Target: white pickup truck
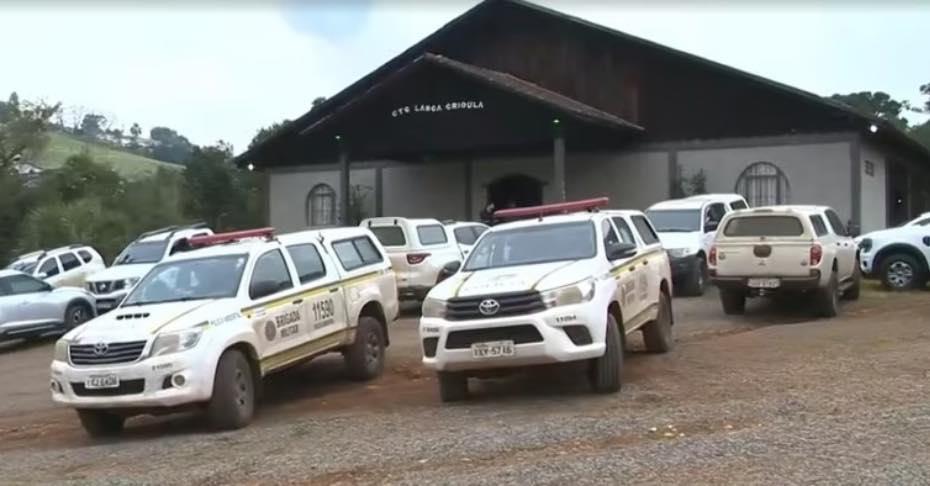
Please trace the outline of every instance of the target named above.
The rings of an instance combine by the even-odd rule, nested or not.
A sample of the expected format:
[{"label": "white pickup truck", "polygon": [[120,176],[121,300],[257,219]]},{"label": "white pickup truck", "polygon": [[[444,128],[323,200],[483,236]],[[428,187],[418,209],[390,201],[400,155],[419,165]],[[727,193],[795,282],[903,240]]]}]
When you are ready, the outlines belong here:
[{"label": "white pickup truck", "polygon": [[892,290],[906,290],[925,287],[930,276],[930,213],[925,213],[902,226],[872,232],[857,238],[860,251],[860,269],[867,278],[879,278],[886,288]]},{"label": "white pickup truck", "polygon": [[169,413],[188,407],[200,408],[213,426],[222,430],[243,427],[252,419],[263,377],[329,352],[342,352],[351,378],[370,379],[381,373],[388,339],[387,324],[395,319],[399,309],[393,272],[383,250],[369,231],[361,228],[338,228],[273,236],[270,229],[193,237],[188,242],[190,247],[166,258],[151,269],[116,309],[69,332],[56,345],[51,370],[51,392],[54,402],[75,408],[84,428],[92,437],[119,434],[127,416]]},{"label": "white pickup truck", "polygon": [[672,330],[671,277],[668,258],[646,216],[638,211],[593,211],[607,200],[593,200],[495,212],[495,220],[527,219],[500,224],[485,231],[460,270],[456,261],[449,273],[455,272],[431,290],[423,304],[420,331],[424,365],[438,372],[440,397],[444,402],[467,398],[468,378],[524,366],[587,360],[591,386],[600,393],[620,390],[625,336],[641,330],[648,350],[666,353],[673,345]]},{"label": "white pickup truck", "polygon": [[838,311],[838,301],[841,296],[851,299],[859,298],[860,274],[857,263],[857,248],[835,211],[825,206],[776,206],[750,209],[728,214],[722,221],[708,258],[711,278],[719,288],[723,310],[728,314],[744,313],[746,297],[754,297],[793,293],[813,295],[817,315],[824,317],[834,317]]}]

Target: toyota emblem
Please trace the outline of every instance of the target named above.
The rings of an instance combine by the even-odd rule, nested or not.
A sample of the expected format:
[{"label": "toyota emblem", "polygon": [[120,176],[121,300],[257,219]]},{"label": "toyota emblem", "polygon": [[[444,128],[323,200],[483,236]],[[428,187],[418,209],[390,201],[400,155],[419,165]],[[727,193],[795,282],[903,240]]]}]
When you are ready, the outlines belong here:
[{"label": "toyota emblem", "polygon": [[500,309],[500,305],[499,302],[493,299],[486,299],[481,301],[478,307],[479,312],[483,315],[488,316],[492,316],[498,313]]},{"label": "toyota emblem", "polygon": [[104,342],[99,342],[95,344],[93,349],[96,356],[101,356],[105,355],[108,351],[108,344]]}]

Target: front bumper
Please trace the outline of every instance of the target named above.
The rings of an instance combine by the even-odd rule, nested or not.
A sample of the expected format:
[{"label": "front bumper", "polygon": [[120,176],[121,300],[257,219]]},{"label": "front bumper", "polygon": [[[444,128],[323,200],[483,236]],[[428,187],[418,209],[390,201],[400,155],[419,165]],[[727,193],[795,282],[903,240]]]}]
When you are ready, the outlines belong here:
[{"label": "front bumper", "polygon": [[432,288],[430,287],[414,286],[412,287],[398,287],[398,300],[423,300]]},{"label": "front bumper", "polygon": [[[711,281],[719,288],[725,290],[741,290],[762,293],[776,293],[782,291],[810,291],[821,287],[821,276],[819,272],[815,270],[816,274],[812,274],[808,276],[796,277],[770,276],[737,277],[729,276],[722,277],[718,276],[711,277]],[[780,281],[780,285],[775,288],[765,288],[763,289],[750,287],[747,281],[751,278],[776,278]]]},{"label": "front bumper", "polygon": [[669,262],[670,262],[671,274],[674,281],[681,281],[690,279],[694,274],[700,268],[696,261],[699,258],[697,254],[674,258],[670,257]]},{"label": "front bumper", "polygon": [[867,278],[875,278],[877,277],[876,273],[878,269],[874,268],[874,255],[870,253],[860,253],[858,265],[859,264],[862,275]]},{"label": "front bumper", "polygon": [[[590,359],[602,356],[605,352],[604,337],[607,316],[602,312],[590,312],[596,306],[580,304],[555,308],[529,315],[461,321],[451,321],[440,318],[420,318],[420,335],[423,348],[423,364],[428,368],[440,371],[462,371],[495,369],[557,363]],[[515,340],[513,356],[489,358],[474,358],[470,347],[448,348],[450,334],[461,331],[471,331],[479,336],[482,332],[494,337],[482,340],[478,338],[473,342]],[[532,337],[533,341],[520,343],[520,338],[506,334],[512,329],[531,325],[538,333],[538,338]],[[590,344],[574,344],[565,328],[581,326],[587,330]],[[430,356],[425,344],[426,339],[438,339],[434,348],[434,353]],[[526,333],[521,333],[524,341]]]},{"label": "front bumper", "polygon": [[93,294],[96,300],[96,310],[98,315],[108,312],[118,307],[128,294],[128,291],[120,291],[108,294]]},{"label": "front bumper", "polygon": [[30,322],[18,322],[6,323],[0,326],[0,342],[9,340],[34,338],[48,333],[64,331],[64,323],[60,321],[32,321]]},{"label": "front bumper", "polygon": [[[52,399],[55,403],[76,408],[115,409],[148,409],[171,408],[208,400],[212,394],[214,368],[205,362],[204,354],[199,355],[190,351],[123,364],[92,366],[75,366],[65,362],[53,361],[51,365]],[[120,387],[115,389],[85,390],[82,385],[92,376],[101,376],[116,375],[120,380]],[[184,376],[185,384],[179,387],[170,383],[172,377],[179,374]]]}]

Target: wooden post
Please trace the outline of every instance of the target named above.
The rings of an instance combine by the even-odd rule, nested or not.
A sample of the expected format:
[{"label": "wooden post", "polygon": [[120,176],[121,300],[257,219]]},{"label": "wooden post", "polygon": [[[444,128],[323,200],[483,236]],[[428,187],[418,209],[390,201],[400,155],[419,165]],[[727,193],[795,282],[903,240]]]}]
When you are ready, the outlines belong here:
[{"label": "wooden post", "polygon": [[350,166],[347,148],[341,136],[337,135],[336,139],[339,149],[340,191],[340,219],[339,224],[345,226],[350,225],[349,218],[349,207],[351,199],[350,190]]},{"label": "wooden post", "polygon": [[553,140],[553,180],[556,197],[556,201],[561,202],[566,201],[565,166],[565,139],[564,134],[558,119],[553,119],[553,126],[554,131]]}]

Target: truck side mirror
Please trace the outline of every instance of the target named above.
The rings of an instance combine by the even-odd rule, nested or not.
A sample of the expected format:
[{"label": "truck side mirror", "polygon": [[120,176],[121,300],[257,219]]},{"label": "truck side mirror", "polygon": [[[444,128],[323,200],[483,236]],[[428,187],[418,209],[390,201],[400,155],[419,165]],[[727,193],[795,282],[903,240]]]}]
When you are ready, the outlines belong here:
[{"label": "truck side mirror", "polygon": [[281,290],[279,282],[271,280],[264,280],[253,282],[250,288],[250,297],[253,299],[258,299],[275,293]]},{"label": "truck side mirror", "polygon": [[446,279],[458,272],[461,267],[462,262],[457,260],[445,264],[440,271],[437,283],[441,282]]},{"label": "truck side mirror", "polygon": [[610,261],[633,257],[637,252],[637,248],[635,244],[622,242],[617,242],[609,245],[606,249],[607,257]]}]

